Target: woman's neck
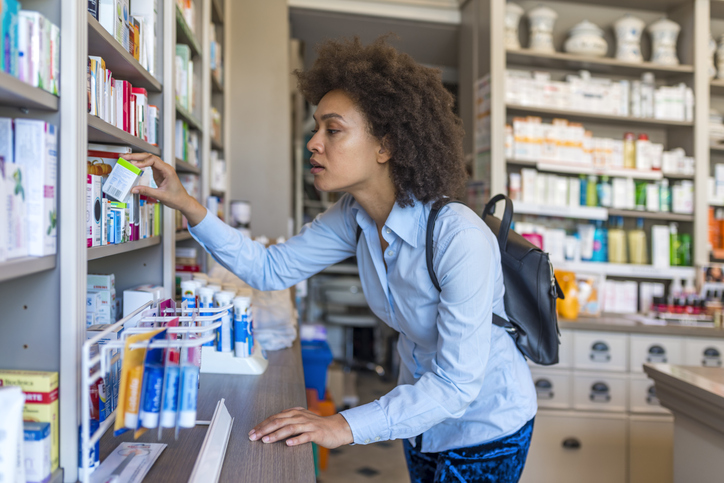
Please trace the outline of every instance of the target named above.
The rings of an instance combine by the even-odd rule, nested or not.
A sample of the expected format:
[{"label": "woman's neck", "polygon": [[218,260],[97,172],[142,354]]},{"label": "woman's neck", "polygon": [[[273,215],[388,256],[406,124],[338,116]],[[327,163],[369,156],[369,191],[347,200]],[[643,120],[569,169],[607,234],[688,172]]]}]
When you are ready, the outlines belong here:
[{"label": "woman's neck", "polygon": [[361,190],[358,192],[350,193],[355,199],[364,209],[369,216],[374,220],[379,230],[384,225],[392,210],[396,199],[393,185],[390,182],[389,185],[383,184],[378,184],[371,189]]}]

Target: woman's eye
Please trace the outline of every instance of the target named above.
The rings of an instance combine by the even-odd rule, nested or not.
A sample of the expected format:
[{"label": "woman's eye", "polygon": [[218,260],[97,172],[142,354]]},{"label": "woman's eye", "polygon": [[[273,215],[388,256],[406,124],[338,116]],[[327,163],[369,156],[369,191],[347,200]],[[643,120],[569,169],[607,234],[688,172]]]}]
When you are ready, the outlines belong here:
[{"label": "woman's eye", "polygon": [[330,134],[337,134],[335,133],[339,132],[339,130],[329,129],[326,131]]},{"label": "woman's eye", "polygon": [[318,129],[313,129],[311,132],[312,134],[316,134],[318,131]]}]

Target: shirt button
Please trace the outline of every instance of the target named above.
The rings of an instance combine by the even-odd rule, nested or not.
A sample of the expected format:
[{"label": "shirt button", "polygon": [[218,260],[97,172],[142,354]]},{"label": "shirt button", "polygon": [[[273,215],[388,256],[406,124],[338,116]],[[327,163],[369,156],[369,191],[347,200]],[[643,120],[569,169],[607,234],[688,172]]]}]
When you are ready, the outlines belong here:
[{"label": "shirt button", "polygon": [[394,251],[390,250],[389,252],[388,250],[388,256],[390,256],[390,257],[394,255]]},{"label": "shirt button", "polygon": [[390,234],[391,233],[391,229],[387,228],[386,231],[387,234]]},{"label": "shirt button", "polygon": [[375,441],[379,441],[380,439],[379,435],[378,437],[375,437]]},{"label": "shirt button", "polygon": [[363,442],[368,443],[370,442],[370,441],[369,437],[368,439],[367,439]]}]

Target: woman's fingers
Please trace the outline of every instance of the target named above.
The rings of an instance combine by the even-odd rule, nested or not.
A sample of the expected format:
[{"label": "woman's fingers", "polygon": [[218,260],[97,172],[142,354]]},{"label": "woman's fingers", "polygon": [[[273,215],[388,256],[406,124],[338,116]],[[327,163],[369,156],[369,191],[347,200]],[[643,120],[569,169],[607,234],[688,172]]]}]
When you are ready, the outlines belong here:
[{"label": "woman's fingers", "polygon": [[162,193],[159,189],[153,188],[146,186],[137,186],[132,189],[132,193],[135,193],[162,201],[164,197]]},{"label": "woman's fingers", "polygon": [[290,423],[283,426],[277,430],[269,434],[262,437],[262,442],[267,443],[271,443],[293,436],[315,430],[310,423]]},{"label": "woman's fingers", "polygon": [[313,433],[309,432],[305,432],[293,438],[286,439],[286,444],[289,446],[294,446],[307,443],[309,442],[313,442]]}]

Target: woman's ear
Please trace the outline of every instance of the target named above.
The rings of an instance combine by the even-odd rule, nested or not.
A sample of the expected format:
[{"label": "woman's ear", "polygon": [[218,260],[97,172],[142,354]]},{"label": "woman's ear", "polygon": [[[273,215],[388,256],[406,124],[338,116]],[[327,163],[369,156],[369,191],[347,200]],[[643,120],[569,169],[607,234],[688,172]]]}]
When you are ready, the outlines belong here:
[{"label": "woman's ear", "polygon": [[389,148],[389,141],[386,135],[381,141],[377,153],[377,162],[380,164],[384,164],[388,162],[391,158],[391,151]]}]

